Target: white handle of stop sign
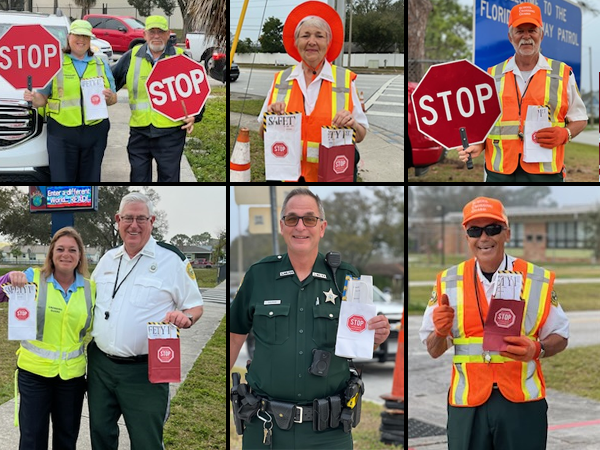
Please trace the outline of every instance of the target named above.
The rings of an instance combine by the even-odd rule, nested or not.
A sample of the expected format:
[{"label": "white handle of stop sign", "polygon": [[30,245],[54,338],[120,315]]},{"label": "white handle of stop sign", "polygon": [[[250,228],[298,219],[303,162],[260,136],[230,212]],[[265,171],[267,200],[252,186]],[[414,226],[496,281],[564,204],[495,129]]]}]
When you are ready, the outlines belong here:
[{"label": "white handle of stop sign", "polygon": [[[462,117],[467,118],[471,117],[476,112],[475,103],[477,103],[481,114],[485,114],[485,107],[484,102],[492,98],[493,92],[492,87],[486,83],[474,85],[476,93],[474,98],[473,94],[469,88],[464,87],[457,90],[454,98],[457,106]],[[421,117],[422,122],[428,126],[436,124],[439,117],[437,111],[426,103],[430,103],[434,101],[433,97],[429,95],[425,95],[419,99],[419,106],[424,110],[428,111],[432,115],[431,120],[425,117]],[[444,91],[436,94],[437,97],[442,99],[446,116],[445,121],[452,121],[452,115],[450,109],[449,97],[452,97],[452,91]],[[468,103],[468,111],[464,106],[463,99],[465,96]]]}]

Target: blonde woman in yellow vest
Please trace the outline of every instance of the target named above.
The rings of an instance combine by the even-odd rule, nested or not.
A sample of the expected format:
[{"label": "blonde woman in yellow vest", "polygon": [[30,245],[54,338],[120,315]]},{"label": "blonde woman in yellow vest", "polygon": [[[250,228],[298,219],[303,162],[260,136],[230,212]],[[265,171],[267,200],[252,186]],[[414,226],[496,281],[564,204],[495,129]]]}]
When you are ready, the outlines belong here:
[{"label": "blonde woman in yellow vest", "polygon": [[152,110],[145,86],[146,81],[155,63],[160,59],[182,54],[184,50],[172,46],[169,41],[169,30],[167,19],[161,16],[148,16],[146,20],[144,34],[145,44],[136,46],[124,54],[113,68],[117,91],[126,85],[129,93],[129,101],[131,110],[130,129],[130,136],[127,147],[131,167],[130,182],[152,182],[152,161],[156,160],[158,173],[158,182],[180,182],[180,165],[187,134],[193,132],[194,124],[202,119],[203,111],[195,116],[187,117],[179,121],[173,121]]},{"label": "blonde woman in yellow vest", "polygon": [[[12,271],[0,278],[0,285],[10,282],[14,286],[21,287],[28,283],[35,283],[37,287],[37,339],[23,342],[17,352],[18,384],[20,395],[19,424],[21,433],[19,450],[44,450],[48,448],[49,416],[53,419],[53,450],[75,450],[79,431],[83,400],[86,389],[86,357],[84,353],[84,337],[91,331],[95,296],[95,284],[90,281],[86,256],[81,236],[74,228],[66,227],[58,231],[52,239],[46,260],[41,268],[30,268],[23,272]],[[0,301],[7,300],[4,291],[0,289]]]},{"label": "blonde woman in yellow vest", "polygon": [[[454,346],[454,353],[448,399],[448,450],[523,450],[545,450],[547,437],[547,408],[545,384],[540,359],[553,356],[566,348],[569,335],[568,319],[559,304],[553,289],[555,273],[524,260],[507,255],[504,250],[505,244],[510,238],[509,222],[502,203],[494,198],[479,197],[468,203],[463,210],[463,228],[473,258],[441,272],[424,315],[419,337],[433,358],[437,358]],[[516,287],[513,296],[505,295],[506,299],[524,303],[522,319],[519,323],[519,336],[505,336],[506,351],[484,351],[484,328],[487,332],[491,328],[486,320],[493,296],[499,295],[498,285],[508,285],[509,280]]]},{"label": "blonde woman in yellow vest", "polygon": [[[356,74],[344,68],[330,64],[341,52],[344,36],[341,20],[336,11],[325,3],[317,1],[308,1],[301,4],[292,10],[285,23],[283,33],[284,46],[288,54],[301,63],[276,74],[274,81],[257,120],[262,124],[264,113],[302,112],[302,140],[301,181],[314,182],[318,181],[319,146],[322,126],[352,127],[356,132],[356,143],[362,142],[367,132],[368,122],[362,109],[355,84]],[[355,168],[359,159],[358,151],[355,151]],[[263,127],[260,131],[262,137]]]},{"label": "blonde woman in yellow vest", "polygon": [[49,85],[33,94],[27,89],[24,94],[24,99],[32,102],[35,107],[45,106],[48,115],[47,144],[51,176],[51,180],[57,182],[100,182],[102,161],[106,147],[110,124],[108,118],[91,120],[87,119],[82,97],[82,80],[98,78],[102,80],[104,87],[102,93],[108,105],[116,104],[117,98],[114,81],[110,68],[90,50],[90,41],[93,36],[91,23],[83,20],[76,20],[71,24],[66,47],[63,51],[63,67]]},{"label": "blonde woman in yellow vest", "polygon": [[[544,32],[540,7],[530,3],[520,3],[512,8],[509,18],[509,39],[515,50],[515,56],[487,70],[495,79],[502,107],[502,114],[488,136],[485,144],[472,145],[465,150],[459,149],[459,158],[466,162],[469,154],[477,158],[485,148],[485,173],[487,182],[511,183],[518,182],[565,182],[566,170],[564,163],[565,146],[586,127],[588,118],[570,67],[559,61],[544,57],[540,52]],[[525,127],[528,113],[541,113],[548,117],[550,125],[532,134]],[[524,146],[528,144],[526,134],[530,135],[535,143],[548,151],[547,157],[536,156],[524,161]]]}]

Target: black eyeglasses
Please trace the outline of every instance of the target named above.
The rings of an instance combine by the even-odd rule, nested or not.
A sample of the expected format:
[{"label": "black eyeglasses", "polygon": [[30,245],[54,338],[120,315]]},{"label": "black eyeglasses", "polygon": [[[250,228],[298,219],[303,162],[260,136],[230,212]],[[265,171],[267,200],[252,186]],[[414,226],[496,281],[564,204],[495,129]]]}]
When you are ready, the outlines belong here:
[{"label": "black eyeglasses", "polygon": [[507,228],[501,225],[497,224],[492,224],[484,227],[480,227],[474,226],[466,230],[469,237],[477,238],[481,236],[483,231],[489,236],[493,236],[497,235]]},{"label": "black eyeglasses", "polygon": [[304,226],[309,227],[315,227],[317,224],[320,218],[316,216],[304,216],[289,215],[281,217],[286,226],[296,226],[299,220],[302,219]]}]

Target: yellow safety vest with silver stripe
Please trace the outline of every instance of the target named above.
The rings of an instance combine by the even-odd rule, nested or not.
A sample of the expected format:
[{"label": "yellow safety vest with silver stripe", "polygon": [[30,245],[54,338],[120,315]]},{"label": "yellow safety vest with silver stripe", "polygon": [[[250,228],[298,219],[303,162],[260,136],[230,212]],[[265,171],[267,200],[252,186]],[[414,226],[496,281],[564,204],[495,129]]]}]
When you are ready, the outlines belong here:
[{"label": "yellow safety vest with silver stripe", "polygon": [[67,304],[61,293],[54,288],[52,283],[47,282],[40,269],[34,269],[34,277],[33,282],[37,284],[37,331],[36,340],[21,341],[21,345],[17,352],[18,358],[17,364],[20,368],[44,377],[54,377],[58,375],[62,379],[67,380],[85,375],[86,366],[83,339],[92,326],[93,310],[95,303],[95,284],[84,278],[84,288],[73,292]]},{"label": "yellow safety vest with silver stripe", "polygon": [[[349,70],[339,66],[331,65],[333,77],[331,103],[331,120],[339,111],[346,110],[352,111],[351,106],[351,83],[353,79],[353,73]],[[294,83],[294,79],[287,80],[296,66],[292,66],[283,71],[279,72],[276,76],[271,98],[269,103],[284,102],[288,106]],[[321,131],[319,127],[318,134],[311,134],[311,137],[306,140],[307,148],[307,162],[318,163],[320,136]],[[322,125],[332,125],[330,123]],[[304,146],[304,138],[302,144]]]},{"label": "yellow safety vest with silver stripe", "polygon": [[[498,382],[503,395],[512,401],[527,401],[542,398],[545,394],[544,383],[539,361],[531,361],[524,363],[500,356],[499,352],[483,352],[483,332],[477,307],[468,309],[473,313],[473,317],[468,317],[465,296],[466,292],[470,297],[470,301],[476,304],[473,281],[474,261],[470,260],[443,271],[440,275],[437,294],[444,293],[448,295],[450,306],[456,310],[452,330],[454,349],[452,383],[450,389],[450,404],[454,406],[471,406],[482,404],[487,398],[494,382]],[[550,304],[548,300],[554,277],[554,273],[522,260],[516,259],[513,270],[524,273],[523,301],[525,302],[525,313],[521,328],[521,334],[535,340],[540,328],[548,315]],[[465,275],[466,263],[473,265]],[[500,379],[494,381],[492,373]]]},{"label": "yellow safety vest with silver stripe", "polygon": [[[151,63],[147,60],[145,55],[138,57],[137,54],[142,45],[138,45],[131,50],[131,58],[126,80],[129,96],[129,102],[131,111],[130,126],[135,127],[145,127],[151,124],[158,128],[169,128],[183,125],[184,121],[179,121],[175,122],[160,114],[152,110],[145,85],[147,79],[153,67]],[[176,54],[183,54],[184,52],[181,48],[174,47]],[[166,58],[171,55],[165,55]]]},{"label": "yellow safety vest with silver stripe", "polygon": [[103,120],[84,120],[83,102],[80,81],[82,79],[100,77],[104,79],[104,84],[105,88],[110,89],[110,84],[106,75],[103,61],[99,58],[95,56],[89,61],[81,79],[76,70],[70,57],[63,55],[63,66],[52,82],[52,93],[48,99],[47,114],[59,123],[67,127],[75,127],[83,124],[88,125],[94,125],[99,123]]},{"label": "yellow safety vest with silver stripe", "polygon": [[[507,116],[507,105],[503,103],[503,113],[492,129],[486,141],[486,161],[490,169],[500,173],[507,172],[506,168],[512,168],[518,157],[518,150],[522,150],[523,142],[519,137],[519,119],[518,114]],[[545,58],[552,70],[545,70],[546,74],[544,86],[543,101],[539,106],[545,106],[549,108],[549,119],[551,126],[565,127],[565,118],[568,107],[567,98],[568,79],[571,68],[564,63],[553,59]],[[564,151],[564,145],[552,149],[553,157],[551,162],[529,163],[522,163],[528,173],[556,173],[561,170],[564,159],[560,157]],[[506,86],[506,73],[503,72],[510,59],[488,69],[489,73],[494,77],[499,98],[502,99],[506,89],[515,90],[513,82]],[[528,88],[527,93],[522,100],[521,116],[525,119],[527,112],[526,102],[533,94]],[[536,73],[530,82],[531,85],[538,74]],[[562,152],[558,151],[562,146]]]}]

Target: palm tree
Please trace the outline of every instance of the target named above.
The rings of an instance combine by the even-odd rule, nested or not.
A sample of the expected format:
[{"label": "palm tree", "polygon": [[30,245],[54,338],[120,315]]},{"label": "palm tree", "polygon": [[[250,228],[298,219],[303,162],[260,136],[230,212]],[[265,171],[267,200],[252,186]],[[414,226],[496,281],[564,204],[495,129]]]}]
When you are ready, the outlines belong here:
[{"label": "palm tree", "polygon": [[227,29],[226,20],[226,0],[189,0],[187,14],[190,18],[190,24],[193,29],[203,29],[206,34],[216,37],[219,46],[225,46]]}]

